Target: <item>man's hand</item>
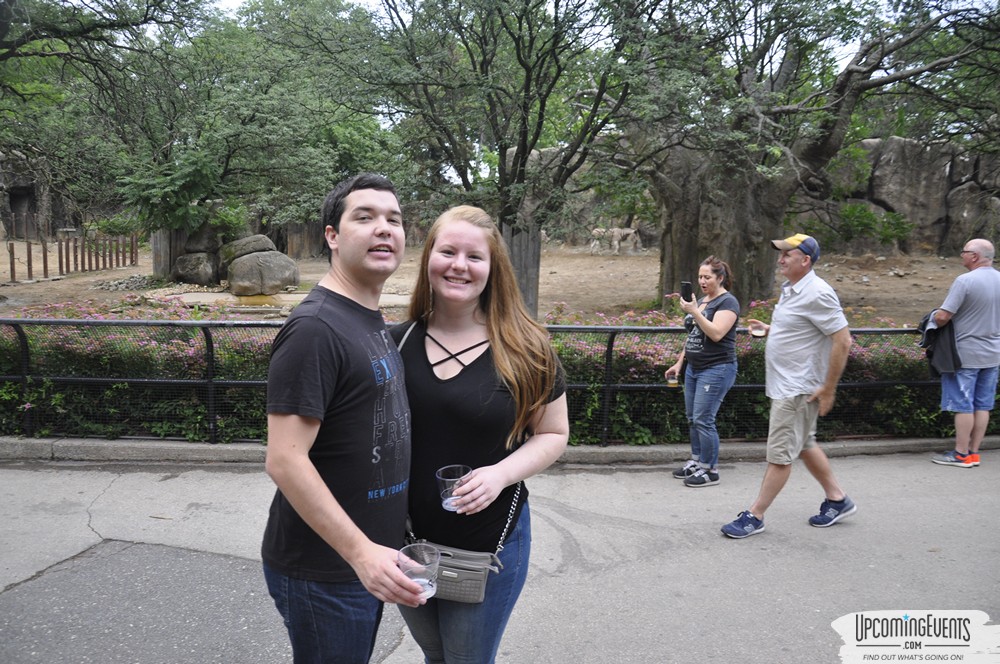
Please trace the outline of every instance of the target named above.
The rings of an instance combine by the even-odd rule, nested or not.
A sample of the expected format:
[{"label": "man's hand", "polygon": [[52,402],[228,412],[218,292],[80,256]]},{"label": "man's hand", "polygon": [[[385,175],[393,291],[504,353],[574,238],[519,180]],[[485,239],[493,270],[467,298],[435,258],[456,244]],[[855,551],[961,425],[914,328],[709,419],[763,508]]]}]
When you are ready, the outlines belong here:
[{"label": "man's hand", "polygon": [[807,400],[808,402],[819,401],[819,415],[824,416],[831,411],[835,402],[836,388],[829,389],[824,386],[813,393]]},{"label": "man's hand", "polygon": [[422,588],[414,581],[406,577],[397,565],[397,551],[391,548],[369,543],[361,555],[351,563],[361,582],[370,593],[383,602],[418,607],[427,601],[419,597]]},{"label": "man's hand", "polygon": [[847,326],[830,335],[832,343],[828,371],[824,384],[809,397],[808,402],[819,400],[819,415],[823,416],[830,412],[834,404],[837,385],[846,365],[850,349],[853,342],[849,329]]}]

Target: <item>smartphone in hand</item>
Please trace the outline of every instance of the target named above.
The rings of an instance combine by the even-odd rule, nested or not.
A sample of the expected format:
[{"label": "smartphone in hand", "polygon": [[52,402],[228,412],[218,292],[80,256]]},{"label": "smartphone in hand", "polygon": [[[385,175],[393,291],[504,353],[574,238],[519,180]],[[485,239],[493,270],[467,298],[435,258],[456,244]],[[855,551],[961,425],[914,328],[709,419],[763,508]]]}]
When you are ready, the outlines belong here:
[{"label": "smartphone in hand", "polygon": [[688,281],[680,281],[681,286],[680,295],[685,301],[689,301],[692,299],[693,293],[692,283]]}]

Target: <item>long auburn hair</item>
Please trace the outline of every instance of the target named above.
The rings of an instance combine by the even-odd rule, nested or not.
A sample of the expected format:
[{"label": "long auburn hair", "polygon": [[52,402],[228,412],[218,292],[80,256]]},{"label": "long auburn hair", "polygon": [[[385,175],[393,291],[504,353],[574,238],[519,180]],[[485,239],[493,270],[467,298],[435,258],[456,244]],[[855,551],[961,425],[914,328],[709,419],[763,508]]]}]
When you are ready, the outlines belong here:
[{"label": "long auburn hair", "polygon": [[420,269],[409,306],[408,315],[410,320],[423,320],[426,324],[433,309],[433,296],[428,275],[430,256],[442,226],[454,221],[464,221],[484,231],[490,252],[490,270],[485,287],[479,298],[478,309],[485,317],[487,333],[497,372],[511,393],[515,403],[515,423],[507,438],[506,445],[508,451],[518,444],[529,427],[531,417],[546,406],[554,386],[559,362],[551,347],[547,330],[532,318],[524,305],[508,250],[497,226],[487,212],[474,206],[457,206],[446,211],[437,218],[427,236],[421,258]]}]

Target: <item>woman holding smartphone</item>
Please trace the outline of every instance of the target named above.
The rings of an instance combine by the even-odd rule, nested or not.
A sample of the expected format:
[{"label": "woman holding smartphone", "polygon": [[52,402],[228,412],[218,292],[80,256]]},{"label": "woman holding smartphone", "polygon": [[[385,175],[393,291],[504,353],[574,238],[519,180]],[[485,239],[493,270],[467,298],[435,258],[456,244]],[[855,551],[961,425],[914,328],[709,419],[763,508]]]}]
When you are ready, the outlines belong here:
[{"label": "woman holding smartphone", "polygon": [[694,297],[680,299],[680,307],[686,314],[684,323],[688,333],[684,347],[675,364],[664,372],[667,380],[677,376],[686,360],[685,381],[685,409],[689,425],[692,456],[683,466],[672,473],[675,478],[683,479],[686,486],[693,487],[711,486],[718,483],[719,436],[716,426],[716,415],[725,396],[734,384],[737,371],[737,364],[735,347],[737,322],[740,312],[738,300],[729,291],[733,282],[733,274],[728,264],[714,256],[709,256],[699,265],[698,284],[704,297],[696,301]]}]

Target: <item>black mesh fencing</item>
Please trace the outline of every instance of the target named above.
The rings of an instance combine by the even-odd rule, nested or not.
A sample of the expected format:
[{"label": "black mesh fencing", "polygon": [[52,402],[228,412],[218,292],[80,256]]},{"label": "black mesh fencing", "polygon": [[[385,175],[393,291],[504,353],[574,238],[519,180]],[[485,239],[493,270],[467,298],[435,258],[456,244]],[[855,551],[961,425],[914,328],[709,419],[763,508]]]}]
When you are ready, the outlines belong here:
[{"label": "black mesh fencing", "polygon": [[[259,441],[266,437],[265,395],[269,350],[281,321],[145,321],[0,319],[0,435],[118,438],[160,438],[210,442]],[[686,336],[681,327],[548,326],[567,375],[572,444],[641,444],[684,443],[688,439],[683,387],[668,387],[663,372],[675,362]],[[854,329],[854,343],[832,413],[820,420],[819,435],[823,438],[887,436],[939,437],[952,435],[952,417],[939,411],[940,386],[931,379],[915,329]],[[741,328],[737,338],[739,370],[736,383],[718,413],[717,424],[723,439],[760,440],[766,436],[769,402],[763,393],[765,340],[754,338]]]},{"label": "black mesh fencing", "polygon": [[[650,444],[686,442],[688,438],[683,385],[671,389],[664,379],[664,371],[675,363],[687,336],[682,327],[620,327],[548,326],[566,372],[573,442],[587,444]],[[938,437],[952,434],[952,415],[939,412],[940,381],[931,379],[923,350],[916,345],[920,337],[915,329],[862,328],[852,330],[853,343],[833,411],[819,421],[818,436],[824,439],[856,437]],[[716,420],[721,438],[733,440],[762,440],[766,438],[770,403],[764,393],[764,339],[752,337],[745,328],[737,333],[737,380],[721,407]]]},{"label": "black mesh fencing", "polygon": [[0,321],[0,433],[34,436],[79,436],[109,438],[163,438],[215,442],[263,439],[266,424],[265,401],[269,348],[282,322],[11,320]]}]

